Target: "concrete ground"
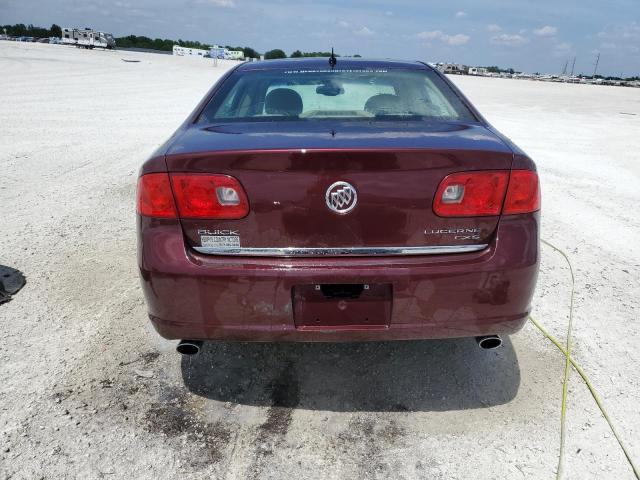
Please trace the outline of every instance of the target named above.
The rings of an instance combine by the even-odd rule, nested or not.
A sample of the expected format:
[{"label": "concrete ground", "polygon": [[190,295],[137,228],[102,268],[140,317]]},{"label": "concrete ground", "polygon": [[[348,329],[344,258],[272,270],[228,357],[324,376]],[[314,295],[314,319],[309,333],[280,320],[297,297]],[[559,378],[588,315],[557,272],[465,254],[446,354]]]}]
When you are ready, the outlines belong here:
[{"label": "concrete ground", "polygon": [[[149,326],[135,268],[134,191],[138,166],[178,125],[222,71],[206,60],[127,52],[84,51],[62,46],[0,42],[0,263],[23,270],[29,283],[11,302],[0,308],[0,478],[146,478],[463,479],[554,478],[557,461],[563,356],[530,324],[496,351],[484,352],[469,339],[378,344],[209,345],[199,357],[182,360]],[[640,463],[640,242],[640,187],[640,90],[468,77],[452,78],[490,120],[538,162],[543,190],[542,236],[567,251],[577,271],[574,354],[591,378],[636,461]],[[574,372],[569,387],[566,478],[634,478],[630,468],[581,380]],[[568,316],[569,274],[560,256],[545,247],[533,313],[557,336],[564,340]]]}]

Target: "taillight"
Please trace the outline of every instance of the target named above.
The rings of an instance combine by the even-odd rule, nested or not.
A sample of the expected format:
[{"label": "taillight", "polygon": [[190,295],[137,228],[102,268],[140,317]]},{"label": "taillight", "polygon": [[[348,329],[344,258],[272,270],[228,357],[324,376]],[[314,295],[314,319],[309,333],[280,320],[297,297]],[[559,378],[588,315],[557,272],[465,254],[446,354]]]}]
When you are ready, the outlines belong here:
[{"label": "taillight", "polygon": [[139,214],[150,217],[169,218],[176,218],[176,209],[172,193],[168,173],[151,173],[141,176],[138,181],[137,192],[137,210]]},{"label": "taillight", "polygon": [[170,174],[171,182],[180,218],[234,219],[244,218],[249,212],[248,200],[244,190],[237,179],[224,175],[194,174]]},{"label": "taillight", "polygon": [[453,173],[444,178],[437,190],[433,205],[434,212],[439,216],[447,217],[491,216],[500,214],[505,194],[509,176],[509,171],[475,171],[467,172]]},{"label": "taillight", "polygon": [[477,171],[453,173],[443,179],[437,190],[433,205],[434,212],[438,215],[444,217],[460,217],[493,216],[503,213],[507,215],[533,212],[540,209],[540,193],[537,172],[526,170],[496,170],[494,171]]},{"label": "taillight", "polygon": [[538,176],[536,172],[527,170],[512,170],[510,177],[509,184],[503,209],[503,214],[516,214],[533,212],[540,209],[541,199]]}]

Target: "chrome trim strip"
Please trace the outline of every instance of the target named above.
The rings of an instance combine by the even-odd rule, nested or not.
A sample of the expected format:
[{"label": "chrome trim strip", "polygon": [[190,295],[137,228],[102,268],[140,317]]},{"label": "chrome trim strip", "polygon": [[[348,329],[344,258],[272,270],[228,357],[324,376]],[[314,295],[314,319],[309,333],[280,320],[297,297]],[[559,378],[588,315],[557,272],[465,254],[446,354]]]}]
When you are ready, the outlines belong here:
[{"label": "chrome trim strip", "polygon": [[485,249],[489,244],[471,245],[428,246],[406,247],[350,247],[328,248],[297,248],[293,247],[283,248],[261,248],[247,247],[243,248],[227,247],[192,247],[197,251],[204,254],[215,255],[246,256],[277,257],[330,257],[353,256],[388,256],[411,255],[427,255],[461,253],[475,252]]}]

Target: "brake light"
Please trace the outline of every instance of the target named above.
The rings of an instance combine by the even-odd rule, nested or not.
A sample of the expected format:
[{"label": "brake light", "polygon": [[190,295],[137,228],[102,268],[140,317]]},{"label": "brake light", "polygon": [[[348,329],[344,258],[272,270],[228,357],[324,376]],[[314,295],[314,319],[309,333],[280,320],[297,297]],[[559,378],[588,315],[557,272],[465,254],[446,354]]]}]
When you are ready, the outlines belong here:
[{"label": "brake light", "polygon": [[467,172],[453,173],[444,178],[437,190],[433,206],[434,211],[438,216],[447,217],[491,216],[500,214],[507,187],[509,171],[475,171]]},{"label": "brake light", "polygon": [[540,209],[540,193],[538,177],[536,172],[527,170],[496,170],[494,171],[478,171],[454,173],[445,177],[439,186],[434,200],[433,209],[436,214],[443,217],[463,217],[490,216],[502,214],[508,215],[534,212]]},{"label": "brake light", "polygon": [[192,174],[170,174],[171,184],[173,189],[180,218],[236,219],[244,218],[249,212],[248,200],[244,190],[237,179],[224,175]]},{"label": "brake light", "polygon": [[536,172],[527,170],[512,170],[510,177],[509,184],[503,209],[503,214],[516,214],[533,212],[539,210],[541,205],[541,199],[538,176]]},{"label": "brake light", "polygon": [[162,218],[176,218],[176,209],[172,193],[168,173],[152,173],[144,175],[139,178],[136,195],[137,197],[137,210],[140,215]]}]

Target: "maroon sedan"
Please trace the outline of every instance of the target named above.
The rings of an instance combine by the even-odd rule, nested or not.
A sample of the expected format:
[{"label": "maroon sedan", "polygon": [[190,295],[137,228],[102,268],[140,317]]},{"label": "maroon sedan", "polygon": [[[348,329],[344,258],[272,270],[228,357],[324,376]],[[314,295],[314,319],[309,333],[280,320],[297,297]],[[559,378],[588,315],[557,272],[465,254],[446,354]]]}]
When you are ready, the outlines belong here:
[{"label": "maroon sedan", "polygon": [[500,346],[500,335],[518,332],[527,318],[538,272],[540,191],[535,165],[524,153],[492,127],[449,80],[425,63],[342,59],[333,62],[318,58],[243,63],[225,74],[172,137],[142,166],[137,191],[139,269],[152,323],[163,338],[182,339],[177,351],[196,354],[204,340],[245,341],[344,341],[476,337],[483,348]]}]

